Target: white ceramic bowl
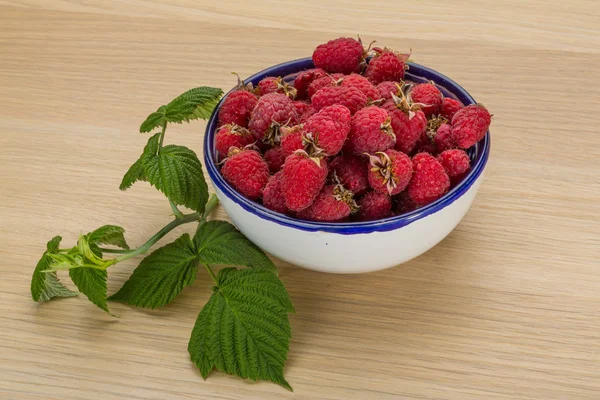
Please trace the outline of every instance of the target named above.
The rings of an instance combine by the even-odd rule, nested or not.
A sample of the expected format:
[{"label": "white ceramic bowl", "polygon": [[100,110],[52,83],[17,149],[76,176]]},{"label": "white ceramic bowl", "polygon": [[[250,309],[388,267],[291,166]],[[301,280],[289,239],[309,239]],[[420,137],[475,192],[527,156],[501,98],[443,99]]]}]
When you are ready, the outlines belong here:
[{"label": "white ceramic bowl", "polygon": [[[333,273],[359,273],[379,270],[400,264],[420,255],[434,246],[450,233],[462,219],[472,204],[482,180],[490,149],[490,133],[468,151],[472,165],[471,172],[455,187],[443,197],[428,205],[409,213],[377,221],[344,223],[326,223],[303,221],[275,212],[243,197],[224,180],[217,167],[214,138],[218,122],[219,103],[212,115],[207,126],[204,144],[204,156],[205,164],[219,200],[238,229],[262,249],[274,256],[293,264],[314,270]],[[406,79],[418,82],[433,80],[447,97],[454,97],[466,105],[475,103],[474,99],[459,85],[437,72],[414,63],[409,63],[410,67]],[[245,81],[255,84],[266,76],[282,76],[291,81],[299,71],[315,67],[309,57],[284,63],[259,72]]]}]

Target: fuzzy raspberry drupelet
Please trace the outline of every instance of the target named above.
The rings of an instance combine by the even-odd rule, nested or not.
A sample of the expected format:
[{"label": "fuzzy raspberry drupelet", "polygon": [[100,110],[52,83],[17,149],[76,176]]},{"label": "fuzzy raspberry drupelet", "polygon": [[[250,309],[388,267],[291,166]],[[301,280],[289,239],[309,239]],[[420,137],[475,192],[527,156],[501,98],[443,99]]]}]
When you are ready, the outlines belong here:
[{"label": "fuzzy raspberry drupelet", "polygon": [[413,166],[410,158],[404,153],[391,149],[384,152],[379,152],[374,155],[369,155],[370,165],[368,172],[368,178],[370,186],[376,191],[393,196],[403,191],[410,181],[413,173]]},{"label": "fuzzy raspberry drupelet", "polygon": [[315,109],[320,110],[325,107],[336,104],[341,104],[348,108],[352,114],[365,107],[368,101],[368,99],[365,94],[355,87],[350,87],[333,86],[329,87],[325,87],[321,89],[312,96],[312,104]]},{"label": "fuzzy raspberry drupelet", "polygon": [[373,153],[386,150],[393,147],[396,141],[390,122],[390,118],[386,110],[376,106],[369,106],[358,111],[352,118],[351,128],[344,150],[351,154],[360,155],[364,153]]},{"label": "fuzzy raspberry drupelet", "polygon": [[291,154],[298,150],[304,150],[303,136],[304,132],[302,125],[296,125],[292,127],[282,127],[280,131],[281,133],[280,140],[280,144],[283,151],[286,157]]},{"label": "fuzzy raspberry drupelet", "polygon": [[314,68],[312,69],[306,70],[299,73],[296,77],[294,81],[294,87],[297,91],[297,98],[303,99],[307,97],[307,90],[309,86],[314,80],[327,75],[326,71],[320,68]]},{"label": "fuzzy raspberry drupelet", "polygon": [[315,67],[323,69],[330,73],[338,73],[349,74],[353,72],[359,72],[365,56],[365,51],[361,42],[352,38],[338,38],[327,42],[318,46],[313,53],[312,57]]},{"label": "fuzzy raspberry drupelet", "polygon": [[282,171],[282,190],[286,206],[290,211],[300,211],[308,207],[312,204],[324,185],[327,177],[328,171],[327,164],[325,159],[311,158],[305,152],[295,152],[286,158]]},{"label": "fuzzy raspberry drupelet", "polygon": [[308,109],[300,116],[299,123],[304,123],[313,115],[317,113],[317,111],[311,104]]},{"label": "fuzzy raspberry drupelet", "polygon": [[457,112],[452,119],[452,137],[457,146],[461,148],[466,149],[474,145],[484,137],[491,123],[491,115],[485,107],[473,104],[465,107]]},{"label": "fuzzy raspberry drupelet", "polygon": [[302,101],[295,101],[293,102],[297,115],[297,116],[301,116],[308,111],[311,106],[308,102]]},{"label": "fuzzy raspberry drupelet", "polygon": [[404,94],[404,88],[400,91],[400,97],[393,95],[391,100],[386,101],[382,106],[389,114],[391,118],[391,125],[396,138],[395,149],[408,154],[412,153],[416,146],[418,141],[427,128],[427,120],[425,114]]},{"label": "fuzzy raspberry drupelet", "polygon": [[445,97],[442,101],[441,109],[440,110],[440,114],[449,121],[452,121],[454,114],[464,107],[459,101],[452,98]]},{"label": "fuzzy raspberry drupelet", "polygon": [[261,197],[263,188],[265,187],[269,178],[269,167],[258,152],[254,150],[248,150],[232,149],[221,170],[223,177],[239,192],[248,199],[255,200]]},{"label": "fuzzy raspberry drupelet", "polygon": [[353,199],[353,194],[338,184],[325,186],[318,195],[311,206],[297,213],[297,217],[305,220],[327,222],[335,222],[343,220],[349,216],[353,212],[357,209],[356,204]]},{"label": "fuzzy raspberry drupelet", "polygon": [[363,158],[359,156],[347,155],[339,155],[330,162],[329,166],[331,173],[331,178],[335,180],[334,175],[343,186],[358,196],[362,195],[364,193],[370,188],[368,180],[368,162]]},{"label": "fuzzy raspberry drupelet", "polygon": [[368,79],[361,75],[353,73],[342,78],[341,83],[341,87],[354,87],[358,89],[367,96],[370,101],[377,100],[380,96],[379,91]]},{"label": "fuzzy raspberry drupelet", "polygon": [[444,168],[450,179],[452,184],[459,183],[470,170],[470,159],[466,152],[460,149],[445,150],[437,156],[437,159]]},{"label": "fuzzy raspberry drupelet", "polygon": [[296,98],[297,91],[295,87],[291,86],[280,77],[266,77],[261,80],[257,85],[257,92],[259,96],[261,96],[270,93],[281,93],[286,95],[292,99]]},{"label": "fuzzy raspberry drupelet", "polygon": [[256,95],[247,89],[238,89],[231,92],[225,99],[219,110],[219,123],[223,125],[226,124],[235,124],[247,128],[249,121],[251,112],[258,103],[258,99]]},{"label": "fuzzy raspberry drupelet", "polygon": [[447,124],[442,124],[438,128],[434,137],[434,142],[436,146],[436,150],[439,152],[442,152],[446,150],[452,149],[457,147],[453,140],[452,133],[452,129],[451,125]]},{"label": "fuzzy raspberry drupelet", "polygon": [[233,124],[228,124],[220,127],[215,136],[215,147],[221,159],[226,158],[231,147],[242,148],[255,142],[255,138],[246,128]]},{"label": "fuzzy raspberry drupelet", "polygon": [[418,153],[412,159],[414,172],[407,189],[408,194],[411,200],[417,205],[422,206],[431,203],[444,195],[448,190],[450,186],[450,180],[444,168],[435,157],[427,153]]},{"label": "fuzzy raspberry drupelet", "polygon": [[264,154],[264,158],[266,162],[269,167],[270,172],[273,174],[279,171],[283,165],[285,161],[287,155],[285,151],[280,146],[276,146],[267,150]]},{"label": "fuzzy raspberry drupelet", "polygon": [[428,118],[432,115],[438,114],[442,106],[443,96],[437,87],[432,83],[424,83],[413,86],[410,92],[410,96],[413,102],[421,104],[421,109]]},{"label": "fuzzy raspberry drupelet", "polygon": [[392,214],[392,202],[390,196],[376,191],[371,191],[366,194],[357,202],[359,207],[357,214],[357,219],[360,221],[369,221],[382,219],[390,217]]},{"label": "fuzzy raspberry drupelet", "polygon": [[383,99],[387,101],[392,99],[392,94],[395,96],[400,96],[401,85],[397,82],[391,81],[385,81],[380,83],[376,87],[379,92],[379,98]]},{"label": "fuzzy raspberry drupelet", "polygon": [[375,56],[370,61],[365,72],[365,76],[375,84],[378,84],[384,81],[399,81],[403,79],[405,73],[406,65],[409,55],[397,53],[390,49],[386,49],[374,48]]},{"label": "fuzzy raspberry drupelet", "polygon": [[260,98],[256,106],[252,111],[249,123],[249,129],[256,139],[271,143],[272,144],[277,142],[279,133],[279,127],[287,124],[292,125],[297,122],[297,118],[296,109],[292,100],[284,94],[276,93],[269,93]]},{"label": "fuzzy raspberry drupelet", "polygon": [[325,75],[325,76],[315,79],[309,86],[307,90],[307,94],[310,99],[316,92],[325,87],[334,86],[339,86],[341,79],[346,75],[338,74]]},{"label": "fuzzy raspberry drupelet", "polygon": [[290,213],[285,205],[285,201],[281,187],[282,177],[282,173],[281,171],[270,177],[263,191],[263,205],[267,208],[276,212],[284,214]]}]

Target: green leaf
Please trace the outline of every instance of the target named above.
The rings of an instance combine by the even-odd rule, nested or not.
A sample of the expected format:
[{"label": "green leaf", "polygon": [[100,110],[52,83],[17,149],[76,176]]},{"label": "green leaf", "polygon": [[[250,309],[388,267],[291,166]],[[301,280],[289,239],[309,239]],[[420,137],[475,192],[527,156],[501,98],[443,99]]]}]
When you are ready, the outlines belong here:
[{"label": "green leaf", "polygon": [[195,280],[198,267],[198,256],[189,235],[185,234],[175,241],[156,250],[144,259],[119,291],[110,296],[108,300],[140,307],[155,308],[164,306],[170,302],[187,286],[191,285]]},{"label": "green leaf", "polygon": [[93,243],[98,244],[113,245],[125,249],[130,249],[124,237],[124,230],[122,227],[113,225],[105,225],[95,230],[87,235],[87,239],[90,244]]},{"label": "green leaf", "polygon": [[106,301],[107,293],[107,271],[93,268],[76,268],[69,270],[69,274],[73,282],[78,288],[80,292],[86,295],[90,301],[103,310],[110,314]]},{"label": "green leaf", "polygon": [[194,242],[200,258],[200,262],[207,265],[212,265],[245,266],[258,269],[266,269],[276,273],[276,269],[272,261],[265,255],[263,251],[250,241],[231,224],[225,221],[209,221],[198,228],[194,238]]},{"label": "green leaf", "polygon": [[144,168],[144,174],[150,184],[162,192],[171,200],[178,205],[183,205],[202,214],[208,198],[208,188],[203,175],[201,163],[195,153],[191,150],[183,146],[167,145],[161,149],[159,153],[155,155],[146,154],[141,157]]},{"label": "green leaf", "polygon": [[52,260],[49,254],[54,254],[58,252],[59,244],[62,239],[60,236],[56,236],[47,243],[47,249],[39,261],[33,273],[30,288],[33,300],[39,302],[45,302],[57,297],[70,297],[77,296],[78,292],[71,291],[60,282],[55,272],[51,273],[42,272],[48,269]]},{"label": "green leaf", "polygon": [[191,359],[196,364],[205,380],[212,368],[247,379],[271,381],[291,390],[293,390],[282,374],[289,347],[291,329],[287,313],[293,312],[293,307],[285,287],[275,274],[266,269],[243,269],[227,268],[220,271],[217,278],[218,282],[213,294],[199,315],[193,330],[188,347]]},{"label": "green leaf", "polygon": [[207,119],[211,114],[223,94],[222,90],[218,88],[206,87],[199,87],[190,90],[182,94],[165,106],[159,107],[156,112],[151,113],[139,128],[141,133],[149,132],[158,127],[170,122],[181,123],[184,121],[188,122],[197,118]]},{"label": "green leaf", "polygon": [[124,176],[120,185],[119,189],[124,191],[133,185],[137,181],[146,181],[147,179],[144,173],[144,167],[141,158],[145,155],[156,155],[158,151],[160,138],[161,133],[159,132],[151,137],[148,141],[141,156],[129,169]]}]

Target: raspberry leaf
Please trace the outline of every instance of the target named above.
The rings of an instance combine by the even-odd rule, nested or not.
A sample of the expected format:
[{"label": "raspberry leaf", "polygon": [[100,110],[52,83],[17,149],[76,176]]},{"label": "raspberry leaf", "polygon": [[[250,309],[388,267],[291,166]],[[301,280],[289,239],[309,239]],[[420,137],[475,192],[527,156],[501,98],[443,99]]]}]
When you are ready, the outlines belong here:
[{"label": "raspberry leaf", "polygon": [[206,265],[210,265],[245,266],[258,269],[265,269],[276,273],[276,269],[272,261],[265,255],[263,251],[250,241],[231,224],[225,221],[209,221],[199,227],[194,237],[194,241],[199,257],[200,262]]},{"label": "raspberry leaf", "polygon": [[77,286],[81,293],[85,294],[91,302],[103,310],[110,314],[106,301],[107,293],[107,271],[93,268],[75,268],[69,270],[69,274],[73,283]]},{"label": "raspberry leaf", "polygon": [[148,141],[144,149],[142,154],[138,160],[131,166],[124,176],[120,185],[119,189],[123,191],[128,189],[130,187],[137,181],[148,181],[144,172],[144,166],[141,158],[145,155],[156,155],[158,151],[161,133],[155,133]]},{"label": "raspberry leaf", "polygon": [[98,245],[102,244],[109,245],[113,245],[119,247],[123,249],[130,249],[124,237],[124,228],[119,226],[111,225],[105,225],[95,230],[87,235],[87,239],[89,243],[94,243]]},{"label": "raspberry leaf", "polygon": [[187,233],[175,241],[156,250],[146,257],[135,270],[118,292],[110,296],[108,300],[145,308],[155,308],[164,306],[170,302],[186,287],[192,284],[195,280],[198,267],[198,256],[192,241]]},{"label": "raspberry leaf", "polygon": [[265,269],[244,269],[226,268],[219,272],[213,294],[199,315],[191,335],[188,350],[192,360],[199,369],[205,380],[213,368],[245,379],[270,381],[278,384],[291,391],[291,387],[282,374],[289,347],[291,329],[287,313],[293,312],[293,307],[285,287],[275,274]]},{"label": "raspberry leaf", "polygon": [[54,298],[78,296],[78,292],[72,291],[65,287],[58,279],[56,272],[47,273],[42,271],[47,270],[52,262],[50,255],[58,252],[59,244],[62,239],[60,236],[56,236],[47,243],[47,248],[38,263],[35,269],[32,277],[30,290],[33,300],[39,302],[45,302]]}]

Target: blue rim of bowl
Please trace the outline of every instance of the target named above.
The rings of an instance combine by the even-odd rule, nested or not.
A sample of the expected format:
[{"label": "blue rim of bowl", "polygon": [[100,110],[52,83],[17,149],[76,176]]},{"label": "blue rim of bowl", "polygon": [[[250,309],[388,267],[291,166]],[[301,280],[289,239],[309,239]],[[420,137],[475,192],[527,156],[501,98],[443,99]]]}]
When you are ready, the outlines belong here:
[{"label": "blue rim of bowl", "polygon": [[[491,139],[489,130],[483,139],[475,145],[473,165],[470,173],[455,187],[444,196],[432,203],[408,213],[379,220],[366,222],[329,223],[305,221],[296,219],[270,210],[265,207],[242,196],[224,180],[216,164],[214,138],[218,122],[218,112],[226,96],[223,97],[214,110],[208,122],[204,139],[204,162],[214,186],[246,211],[266,220],[285,226],[305,231],[318,231],[341,234],[363,234],[388,231],[400,228],[437,212],[451,204],[467,192],[483,172],[489,156]],[[466,90],[449,78],[431,69],[415,63],[409,63],[410,68],[407,74],[408,79],[432,80],[439,86],[445,89],[466,105],[477,103]],[[269,76],[284,76],[300,72],[307,69],[314,68],[311,58],[302,58],[273,66],[257,73],[245,80],[246,84],[251,82],[255,85],[263,78]]]}]

